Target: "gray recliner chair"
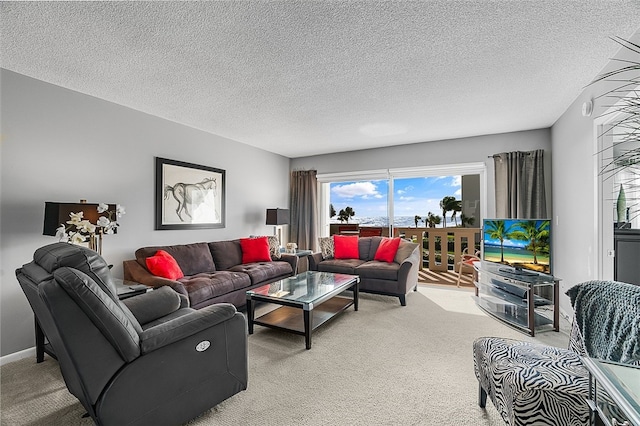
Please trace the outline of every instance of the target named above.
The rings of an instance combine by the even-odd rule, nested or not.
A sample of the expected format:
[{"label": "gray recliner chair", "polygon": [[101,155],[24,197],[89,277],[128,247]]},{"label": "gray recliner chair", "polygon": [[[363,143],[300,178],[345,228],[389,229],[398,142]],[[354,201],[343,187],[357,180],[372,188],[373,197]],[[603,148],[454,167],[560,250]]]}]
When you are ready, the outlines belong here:
[{"label": "gray recliner chair", "polygon": [[97,425],[174,425],[188,421],[247,387],[247,330],[245,317],[230,304],[211,305],[199,310],[189,309],[187,300],[167,286],[123,301],[118,299],[108,265],[97,253],[86,248],[65,243],[56,243],[38,249],[34,254],[34,260],[16,271],[17,278],[58,360],[67,388],[80,401]]}]

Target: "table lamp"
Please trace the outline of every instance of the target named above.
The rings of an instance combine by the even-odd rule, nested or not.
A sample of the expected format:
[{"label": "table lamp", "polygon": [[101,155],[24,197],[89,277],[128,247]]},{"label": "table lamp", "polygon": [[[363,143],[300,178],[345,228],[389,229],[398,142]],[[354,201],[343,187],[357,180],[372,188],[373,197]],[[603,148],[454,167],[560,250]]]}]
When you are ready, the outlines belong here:
[{"label": "table lamp", "polygon": [[288,209],[282,209],[278,208],[274,209],[266,209],[266,225],[274,225],[274,235],[278,237],[279,244],[282,248],[282,226],[280,225],[285,225],[289,224],[289,219],[290,213]]}]

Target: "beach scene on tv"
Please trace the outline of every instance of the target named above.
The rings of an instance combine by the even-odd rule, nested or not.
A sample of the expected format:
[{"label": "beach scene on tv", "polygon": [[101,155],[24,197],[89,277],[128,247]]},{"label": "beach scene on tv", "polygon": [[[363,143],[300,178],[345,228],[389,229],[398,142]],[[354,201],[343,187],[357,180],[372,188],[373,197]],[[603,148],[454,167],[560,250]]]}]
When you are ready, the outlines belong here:
[{"label": "beach scene on tv", "polygon": [[483,246],[483,259],[486,261],[504,264],[512,267],[526,269],[547,274],[550,273],[550,220],[500,219],[484,219],[483,224],[484,241]]}]

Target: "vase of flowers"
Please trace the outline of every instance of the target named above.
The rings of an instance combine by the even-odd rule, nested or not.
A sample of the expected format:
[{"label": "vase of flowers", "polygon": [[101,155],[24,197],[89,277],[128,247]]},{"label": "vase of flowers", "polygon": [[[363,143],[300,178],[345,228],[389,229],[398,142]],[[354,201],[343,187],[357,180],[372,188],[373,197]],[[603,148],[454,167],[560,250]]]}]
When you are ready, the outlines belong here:
[{"label": "vase of flowers", "polygon": [[85,212],[81,211],[76,213],[72,212],[69,214],[70,218],[65,224],[60,224],[56,231],[56,236],[60,241],[75,244],[81,244],[88,243],[90,249],[94,250],[101,254],[102,250],[102,235],[107,234],[114,234],[119,226],[117,220],[125,214],[125,207],[117,204],[114,209],[110,209],[109,205],[105,203],[98,203],[97,210],[99,216],[95,223],[83,218]]}]

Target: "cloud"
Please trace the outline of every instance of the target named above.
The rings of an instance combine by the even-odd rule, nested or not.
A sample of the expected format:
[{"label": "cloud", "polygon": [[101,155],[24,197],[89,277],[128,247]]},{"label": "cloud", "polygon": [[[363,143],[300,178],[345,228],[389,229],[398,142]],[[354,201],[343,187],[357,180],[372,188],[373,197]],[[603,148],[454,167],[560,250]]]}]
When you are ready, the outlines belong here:
[{"label": "cloud", "polygon": [[376,185],[369,181],[363,181],[361,182],[356,182],[343,185],[334,186],[331,190],[333,194],[339,197],[344,198],[349,198],[349,199],[358,197],[367,198],[373,197],[374,198],[380,198],[384,197],[377,191]]},{"label": "cloud", "polygon": [[414,186],[410,185],[409,185],[405,187],[397,190],[396,193],[400,195],[405,194],[414,190],[415,189]]},{"label": "cloud", "polygon": [[450,185],[454,187],[460,187],[461,185],[461,176],[452,176],[452,179]]}]

